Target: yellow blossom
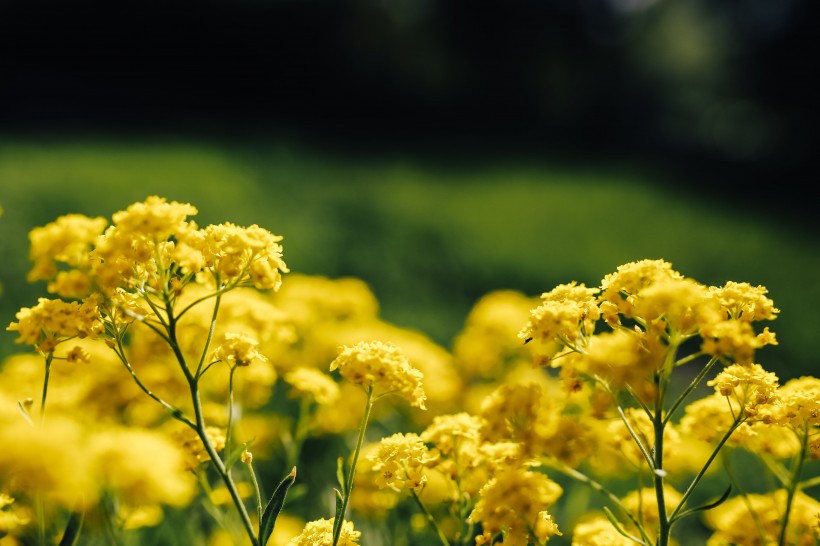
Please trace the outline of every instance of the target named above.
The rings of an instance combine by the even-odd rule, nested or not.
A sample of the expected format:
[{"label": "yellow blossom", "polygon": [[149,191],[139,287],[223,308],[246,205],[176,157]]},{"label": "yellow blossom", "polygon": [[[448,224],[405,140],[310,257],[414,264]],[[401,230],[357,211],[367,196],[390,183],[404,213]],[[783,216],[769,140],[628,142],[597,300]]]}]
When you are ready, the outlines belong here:
[{"label": "yellow blossom", "polygon": [[54,300],[39,298],[37,306],[30,308],[23,308],[16,314],[17,322],[12,322],[6,330],[18,332],[17,343],[22,343],[39,347],[44,352],[52,352],[58,343],[71,338],[95,337],[102,332],[102,324],[98,310],[99,299],[91,297],[83,302],[66,302],[58,299]]},{"label": "yellow blossom", "polygon": [[[105,229],[107,222],[103,217],[93,218],[78,214],[61,215],[57,220],[42,227],[38,227],[32,230],[29,235],[30,243],[30,258],[34,263],[32,270],[28,273],[28,280],[50,279],[57,275],[57,263],[62,263],[74,268],[87,266],[92,243]],[[63,295],[60,291],[54,290]]]},{"label": "yellow blossom", "polygon": [[616,272],[607,275],[602,279],[600,301],[609,302],[617,307],[618,311],[628,317],[636,316],[635,303],[635,294],[659,281],[684,278],[681,274],[673,270],[671,264],[663,260],[651,260],[647,259],[636,262],[632,262],[619,266]]},{"label": "yellow blossom", "polygon": [[580,523],[575,526],[572,537],[572,546],[633,546],[634,542],[620,534],[613,526],[608,519],[603,516],[596,516]]},{"label": "yellow blossom", "polygon": [[295,397],[308,396],[321,405],[329,404],[335,401],[339,395],[339,389],[338,384],[325,374],[318,370],[311,368],[299,367],[289,372],[284,376],[284,380],[292,387],[290,394],[291,397]]},{"label": "yellow blossom", "polygon": [[748,283],[730,282],[719,288],[714,287],[710,289],[714,298],[718,301],[722,309],[729,318],[742,320],[749,322],[761,320],[774,320],[779,312],[771,299],[764,295],[769,291],[763,286],[753,286]]},{"label": "yellow blossom", "polygon": [[[738,544],[746,546],[769,546],[777,543],[782,523],[782,517],[787,495],[785,490],[781,489],[767,495],[749,494],[732,498],[721,505],[705,513],[705,521],[715,532],[707,542],[707,546],[732,546]],[[814,545],[816,540],[817,515],[820,511],[820,503],[803,493],[798,492],[795,496],[786,535],[785,544],[794,545]]]},{"label": "yellow blossom", "polygon": [[403,352],[394,345],[374,341],[372,342],[361,342],[352,347],[343,347],[341,353],[330,365],[330,371],[338,369],[343,377],[352,383],[368,389],[372,388],[376,390],[376,396],[395,392],[408,400],[412,406],[423,408],[426,397],[421,383],[422,373],[411,366]]},{"label": "yellow blossom", "polygon": [[769,422],[799,430],[808,425],[813,426],[820,426],[820,379],[814,377],[806,376],[789,381],[777,390],[778,403],[767,417]]},{"label": "yellow blossom", "polygon": [[244,334],[229,333],[224,334],[224,342],[215,348],[213,355],[213,360],[222,361],[226,363],[232,368],[237,366],[246,367],[256,362],[263,363],[267,362],[267,358],[258,351],[258,346],[257,341]]},{"label": "yellow blossom", "polygon": [[[495,535],[503,530],[506,532],[504,544],[508,546],[527,546],[532,536],[532,532],[545,517],[544,511],[562,495],[562,488],[542,473],[530,471],[518,466],[502,469],[481,489],[478,501],[468,519],[474,523],[481,523],[485,534]],[[548,524],[547,529],[552,529]]]},{"label": "yellow blossom", "polygon": [[[289,541],[288,546],[332,546],[333,542],[333,536],[332,531],[335,518],[327,520],[323,518],[318,520],[307,523],[301,533]],[[342,525],[340,537],[337,546],[356,546],[361,535],[361,532],[354,530],[353,522],[344,521]]]},{"label": "yellow blossom", "polygon": [[[175,435],[175,439],[186,455],[185,463],[186,469],[195,469],[198,465],[211,459],[202,441],[196,432],[186,427],[178,430]],[[206,434],[210,442],[216,451],[223,449],[226,441],[225,433],[222,429],[215,427],[206,427]]]},{"label": "yellow blossom", "polygon": [[457,367],[466,376],[473,375],[484,378],[499,378],[504,370],[514,366],[519,362],[532,363],[531,347],[522,345],[518,335],[520,325],[526,321],[530,311],[536,304],[535,300],[515,291],[502,290],[489,293],[480,299],[472,308],[465,322],[465,327],[454,340],[453,351]]},{"label": "yellow blossom", "polygon": [[701,348],[705,353],[716,356],[731,358],[739,364],[750,364],[753,360],[755,350],[766,345],[778,345],[774,334],[766,327],[760,335],[755,333],[750,323],[736,319],[727,319],[704,327],[702,331],[703,342]]},{"label": "yellow blossom", "polygon": [[397,433],[381,440],[378,451],[370,455],[374,463],[372,469],[376,474],[376,484],[380,487],[391,487],[398,490],[413,489],[417,494],[421,491],[427,481],[425,473],[425,467],[432,459],[428,449],[422,440],[418,435]]},{"label": "yellow blossom", "polygon": [[596,321],[600,318],[600,312],[594,298],[599,289],[588,288],[584,285],[573,283],[561,285],[541,296],[542,304],[531,310],[529,321],[519,333],[519,338],[534,343],[536,351],[549,361],[564,345],[575,345],[579,339],[591,335]]},{"label": "yellow blossom", "polygon": [[[281,274],[289,271],[282,258],[282,247],[279,243],[282,238],[257,225],[243,227],[228,223],[210,225],[200,231],[181,238],[181,242],[189,247],[197,250],[201,253],[203,266],[217,274],[223,283],[241,283],[247,280],[257,288],[278,290],[281,285]],[[189,258],[189,268],[199,264],[196,260]]]},{"label": "yellow blossom", "polygon": [[117,491],[120,498],[130,505],[139,506],[159,503],[180,506],[187,504],[193,496],[195,483],[185,471],[184,456],[181,450],[164,437],[155,432],[125,429],[110,429],[94,436],[89,443],[89,448],[99,484]]},{"label": "yellow blossom", "polygon": [[726,368],[706,384],[714,387],[716,392],[723,396],[733,396],[748,415],[756,414],[759,405],[769,404],[773,402],[775,393],[778,386],[778,379],[775,374],[764,370],[759,364],[742,365],[734,364]]}]

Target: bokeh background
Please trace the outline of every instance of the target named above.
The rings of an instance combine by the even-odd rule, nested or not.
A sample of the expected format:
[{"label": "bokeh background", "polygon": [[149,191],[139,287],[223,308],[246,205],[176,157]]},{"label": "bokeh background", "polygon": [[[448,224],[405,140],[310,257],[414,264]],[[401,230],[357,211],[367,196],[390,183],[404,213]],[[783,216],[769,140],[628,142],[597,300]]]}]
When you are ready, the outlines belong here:
[{"label": "bokeh background", "polygon": [[[199,222],[257,223],[284,236],[287,262],[298,273],[361,277],[374,289],[387,320],[423,331],[447,347],[476,299],[494,289],[513,288],[533,296],[571,279],[593,285],[623,262],[663,257],[685,274],[710,285],[732,280],[766,285],[782,313],[773,327],[782,343],[761,353],[760,360],[784,379],[816,371],[817,310],[820,306],[820,244],[807,190],[816,178],[817,78],[817,3],[804,0],[510,0],[501,3],[454,0],[223,0],[144,2],[0,0],[0,283],[0,318],[8,324],[19,307],[31,305],[44,288],[26,284],[28,230],[69,212],[106,216],[153,193],[199,206]],[[17,351],[10,333],[0,335],[0,356]]]}]

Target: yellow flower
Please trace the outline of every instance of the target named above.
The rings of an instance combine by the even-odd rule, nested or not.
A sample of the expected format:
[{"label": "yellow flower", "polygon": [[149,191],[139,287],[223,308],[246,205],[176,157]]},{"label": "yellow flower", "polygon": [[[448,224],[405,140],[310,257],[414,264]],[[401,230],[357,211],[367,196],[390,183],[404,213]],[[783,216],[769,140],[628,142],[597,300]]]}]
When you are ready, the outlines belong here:
[{"label": "yellow flower", "polygon": [[628,317],[634,317],[636,313],[635,306],[635,294],[659,281],[680,279],[684,278],[681,274],[673,270],[671,264],[663,260],[645,260],[632,262],[619,266],[616,272],[607,275],[602,279],[600,301],[609,302],[617,307],[618,311]]},{"label": "yellow flower", "polygon": [[[647,487],[629,493],[621,499],[623,506],[633,514],[636,515],[643,525],[656,529],[659,522],[657,498],[657,494],[655,488]],[[668,511],[671,512],[679,504],[682,497],[681,494],[668,484],[664,484],[663,488],[665,503]]]},{"label": "yellow flower", "polygon": [[397,433],[381,440],[378,451],[369,456],[373,462],[372,470],[377,473],[376,478],[376,483],[380,488],[391,487],[398,490],[407,489],[413,489],[417,494],[421,491],[427,481],[425,473],[425,467],[432,459],[428,449],[422,440],[418,435]]},{"label": "yellow flower", "polygon": [[481,489],[479,499],[468,519],[474,523],[481,523],[485,534],[494,535],[506,530],[504,545],[509,546],[527,546],[532,536],[532,532],[545,517],[544,511],[562,495],[562,488],[542,473],[529,471],[519,466],[513,466],[500,471]]},{"label": "yellow flower", "polygon": [[714,287],[710,289],[714,298],[718,301],[723,310],[729,318],[742,320],[748,322],[760,320],[774,320],[779,312],[772,300],[765,296],[767,289],[762,286],[753,286],[748,283],[730,282],[719,288]]},{"label": "yellow flower", "polygon": [[572,546],[633,546],[634,542],[620,534],[606,518],[602,516],[596,516],[580,523],[575,526],[572,537]]},{"label": "yellow flower", "polygon": [[[786,491],[781,489],[767,495],[747,494],[742,497],[734,497],[723,504],[705,513],[705,521],[715,532],[707,542],[707,546],[731,546],[737,544],[748,546],[768,546],[776,544],[782,524],[782,512],[786,497]],[[795,496],[787,530],[785,544],[794,545],[814,545],[817,538],[815,531],[817,527],[817,515],[820,511],[820,503],[799,491]]]},{"label": "yellow flower", "polygon": [[599,376],[605,380],[616,390],[626,385],[630,385],[639,392],[643,382],[651,377],[654,372],[662,365],[666,349],[650,336],[645,336],[631,330],[620,329],[613,332],[599,334],[592,337],[583,353],[574,355],[566,363],[592,376]]},{"label": "yellow flower", "polygon": [[767,417],[767,421],[800,430],[805,425],[820,426],[820,379],[814,377],[806,376],[789,381],[777,390],[778,403]]},{"label": "yellow flower", "polygon": [[330,371],[338,369],[343,377],[354,384],[377,390],[376,396],[395,392],[407,399],[412,405],[423,409],[426,398],[421,382],[422,378],[421,372],[411,366],[403,352],[394,345],[375,341],[371,342],[361,342],[352,347],[343,347],[339,356],[330,364]]},{"label": "yellow flower", "polygon": [[12,322],[6,330],[18,332],[19,337],[14,341],[35,346],[44,352],[52,352],[58,343],[74,337],[94,337],[101,333],[103,328],[98,309],[99,300],[93,296],[81,303],[77,302],[66,302],[58,299],[54,300],[39,298],[37,306],[30,308],[23,308],[16,314],[17,322]]},{"label": "yellow flower", "polygon": [[506,368],[512,367],[518,362],[532,363],[532,355],[529,346],[522,346],[521,341],[518,337],[519,325],[526,321],[530,311],[536,304],[535,300],[515,291],[503,290],[489,293],[483,297],[474,305],[465,322],[465,326],[455,339],[453,349],[456,365],[465,376],[473,375],[484,378],[498,378]]},{"label": "yellow flower", "polygon": [[[195,431],[186,427],[178,429],[174,436],[176,441],[186,455],[185,462],[185,467],[190,470],[195,469],[198,465],[211,459],[202,441]],[[226,441],[225,432],[217,427],[206,427],[206,435],[216,451],[223,449]]]},{"label": "yellow flower", "polygon": [[706,353],[714,356],[731,358],[739,364],[750,364],[753,360],[755,350],[766,345],[778,345],[774,334],[766,327],[760,335],[755,333],[750,323],[739,319],[729,319],[706,326],[702,330],[703,343],[700,348]]},{"label": "yellow flower", "polygon": [[601,317],[595,298],[598,289],[588,288],[584,285],[573,283],[561,285],[541,296],[542,304],[530,311],[530,320],[518,334],[521,339],[534,342],[536,352],[540,353],[546,360],[550,360],[564,345],[574,346],[579,339],[592,335],[595,323]]},{"label": "yellow flower", "polygon": [[181,450],[164,437],[154,432],[140,430],[118,429],[109,429],[94,436],[90,442],[89,449],[99,484],[117,491],[120,498],[129,505],[135,506],[150,505],[158,503],[179,506],[187,504],[192,498],[195,488],[195,483],[185,471],[184,456]]},{"label": "yellow flower", "polygon": [[[223,283],[244,283],[246,280],[258,288],[278,290],[281,285],[281,274],[289,271],[282,258],[282,247],[279,243],[283,238],[256,225],[241,227],[228,222],[218,225],[209,225],[205,229],[181,238],[181,243],[200,252],[204,267],[213,271]],[[198,261],[188,258],[191,267]],[[189,257],[191,252],[188,248],[185,254]]]},{"label": "yellow flower", "polygon": [[318,404],[323,405],[329,404],[335,401],[339,396],[339,388],[338,384],[325,374],[318,370],[311,368],[299,367],[289,372],[284,376],[284,380],[292,386],[290,397],[309,396],[315,400]]},{"label": "yellow flower", "polygon": [[107,222],[105,218],[92,218],[78,214],[61,215],[56,221],[34,229],[29,233],[30,247],[30,258],[34,263],[32,270],[28,273],[28,280],[51,279],[57,274],[57,263],[63,263],[73,268],[87,267],[92,243],[105,229]]},{"label": "yellow flower", "polygon": [[734,364],[726,368],[706,384],[715,388],[716,392],[723,396],[733,396],[748,415],[753,415],[757,413],[758,406],[772,403],[778,386],[778,379],[775,374],[764,370],[759,364],[742,365]]},{"label": "yellow flower", "polygon": [[256,341],[248,336],[243,334],[229,333],[224,334],[224,342],[215,348],[213,355],[213,359],[227,363],[232,368],[237,366],[246,367],[256,362],[263,363],[267,362],[267,358],[258,351],[258,345]]},{"label": "yellow flower", "polygon": [[[333,541],[332,530],[335,517],[328,520],[323,518],[318,520],[307,523],[301,533],[289,541],[288,546],[332,546]],[[353,522],[343,521],[341,532],[337,546],[354,546],[358,544],[361,532],[354,530]]]},{"label": "yellow flower", "polygon": [[483,419],[463,412],[458,414],[436,416],[431,424],[421,433],[421,439],[425,442],[431,443],[444,455],[448,455],[466,446],[470,446],[474,451],[480,439],[480,430],[483,425]]},{"label": "yellow flower", "polygon": [[115,213],[112,217],[115,227],[124,232],[158,239],[166,239],[169,235],[176,234],[188,216],[196,215],[198,211],[193,205],[173,201],[169,203],[164,197],[150,196],[143,202],[131,204],[126,210]]}]

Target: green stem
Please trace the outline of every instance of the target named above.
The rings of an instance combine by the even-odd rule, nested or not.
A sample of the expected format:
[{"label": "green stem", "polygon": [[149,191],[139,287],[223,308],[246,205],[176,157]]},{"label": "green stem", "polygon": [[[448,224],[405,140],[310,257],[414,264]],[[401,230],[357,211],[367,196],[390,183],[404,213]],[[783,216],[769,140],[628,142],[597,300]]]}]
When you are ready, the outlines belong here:
[{"label": "green stem", "polygon": [[426,517],[427,521],[436,532],[440,542],[441,542],[442,546],[451,546],[448,540],[430,512],[423,503],[414,489],[411,489],[410,491],[415,501]]},{"label": "green stem", "polygon": [[247,465],[251,478],[254,489],[254,491],[256,502],[257,514],[258,520],[261,524],[263,513],[262,499],[261,492],[257,478],[251,462],[250,461]]},{"label": "green stem", "polygon": [[203,365],[204,364],[209,347],[214,335],[217,317],[221,301],[221,293],[218,293],[216,297],[208,334],[196,369],[195,377],[199,377],[201,373]]},{"label": "green stem", "polygon": [[239,513],[242,523],[251,542],[252,546],[259,546],[259,542],[253,527],[252,523],[236,486],[232,478],[207,435],[198,385],[195,380],[189,383],[194,407],[194,411],[196,419],[196,429],[206,451],[210,457],[212,464],[222,479]]},{"label": "green stem", "polygon": [[135,382],[142,391],[170,412],[173,417],[184,423],[192,429],[196,430],[196,425],[183,414],[182,410],[165,401],[153,393],[137,376],[130,362],[125,355],[121,336],[117,336],[117,348],[115,352],[132,377]]},{"label": "green stem", "polygon": [[626,508],[618,497],[599,482],[589,477],[577,470],[555,459],[541,459],[546,465],[587,486],[606,497],[615,505],[621,509],[636,527],[639,531],[643,540],[646,544],[651,545],[652,543],[640,521],[631,511]]},{"label": "green stem", "polygon": [[232,444],[233,438],[232,430],[233,426],[234,402],[234,374],[237,367],[231,367],[229,375],[229,390],[228,411],[226,431],[226,436],[224,453],[229,454],[233,453],[233,448]]},{"label": "green stem", "polygon": [[682,496],[680,502],[670,515],[668,519],[672,522],[676,521],[676,517],[681,510],[708,469],[718,454],[725,443],[726,443],[733,433],[745,420],[743,412],[741,411],[731,426],[718,443],[704,465],[698,473],[693,479],[689,486]]},{"label": "green stem", "polygon": [[664,482],[665,472],[663,468],[664,430],[666,422],[663,415],[663,405],[664,391],[661,385],[662,378],[658,377],[656,380],[659,390],[657,396],[653,422],[654,436],[654,447],[653,451],[654,459],[654,464],[653,479],[657,502],[657,508],[659,521],[657,546],[667,546],[669,542],[671,528],[670,519],[667,514],[664,486]]},{"label": "green stem", "polygon": [[341,509],[338,516],[334,521],[332,546],[337,546],[340,537],[347,508],[352,491],[354,478],[359,455],[363,444],[366,429],[373,403],[373,386],[367,388],[367,397],[364,414],[361,422],[356,446],[347,479]]},{"label": "green stem", "polygon": [[[670,420],[673,414],[685,400],[688,396],[698,385],[713,367],[718,360],[718,357],[712,357],[709,361],[682,393],[673,404],[667,414],[663,422],[665,424]],[[678,361],[679,364],[682,361]]]},{"label": "green stem", "polygon": [[796,462],[793,467],[791,477],[788,484],[786,506],[779,537],[778,546],[785,546],[788,523],[793,505],[795,495],[798,489],[798,483],[806,457],[808,449],[808,424],[804,422],[802,433],[800,434],[801,448]]},{"label": "green stem", "polygon": [[44,416],[50,373],[51,366],[54,356],[53,352],[49,352],[46,357],[45,362],[45,371],[42,392],[39,415],[40,419],[40,423],[42,424],[44,420]]}]

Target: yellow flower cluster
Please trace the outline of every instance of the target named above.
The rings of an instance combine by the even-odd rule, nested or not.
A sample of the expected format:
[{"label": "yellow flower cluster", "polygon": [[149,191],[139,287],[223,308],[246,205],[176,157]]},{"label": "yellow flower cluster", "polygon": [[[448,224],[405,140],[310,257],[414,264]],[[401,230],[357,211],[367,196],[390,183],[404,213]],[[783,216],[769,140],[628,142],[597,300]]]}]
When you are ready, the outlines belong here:
[{"label": "yellow flower cluster", "polygon": [[[301,533],[289,541],[288,546],[332,546],[333,542],[332,530],[335,518],[327,519],[321,518],[319,520],[308,522]],[[337,543],[338,546],[353,546],[357,545],[362,533],[355,530],[352,522],[348,521],[344,521],[342,525],[340,537]]]},{"label": "yellow flower cluster", "polygon": [[519,334],[520,338],[535,343],[546,358],[552,358],[564,345],[573,346],[593,333],[595,322],[601,317],[594,295],[600,291],[594,288],[588,288],[582,284],[573,283],[561,285],[552,290],[541,295],[542,304],[531,311],[530,319]]},{"label": "yellow flower cluster", "polygon": [[[777,543],[782,521],[782,511],[786,498],[786,491],[781,489],[767,495],[749,494],[731,499],[722,505],[707,512],[705,518],[708,525],[716,531],[707,542],[707,546],[731,546],[741,544],[745,546],[769,546]],[[795,498],[784,544],[799,546],[813,546],[820,537],[820,503],[804,494],[798,493]]]},{"label": "yellow flower cluster", "polygon": [[263,363],[267,362],[267,358],[259,352],[257,341],[246,335],[228,332],[224,336],[223,342],[214,350],[213,359],[216,361],[221,361],[226,363],[232,368],[237,366],[246,367],[254,363]]},{"label": "yellow flower cluster", "polygon": [[378,451],[369,456],[374,463],[371,469],[378,474],[375,481],[380,488],[389,487],[399,490],[411,489],[418,493],[422,490],[427,482],[425,468],[433,459],[430,455],[427,447],[419,436],[415,434],[407,434],[397,433],[381,440]]},{"label": "yellow flower cluster", "polygon": [[[557,526],[538,524],[548,516],[544,513],[562,494],[562,488],[541,472],[531,471],[518,465],[504,469],[497,474],[480,490],[480,498],[468,519],[476,523],[481,522],[484,532],[476,541],[477,545],[491,543],[492,537],[504,531],[504,546],[527,546],[532,539],[542,543],[558,532]],[[540,531],[540,535],[534,536],[535,529]]]},{"label": "yellow flower cluster", "polygon": [[17,322],[12,322],[6,330],[18,332],[17,343],[22,343],[34,346],[43,353],[53,352],[58,344],[69,339],[76,338],[94,337],[102,333],[103,326],[98,309],[99,299],[92,297],[81,303],[77,302],[67,302],[58,299],[54,300],[40,298],[37,305],[31,308],[23,308],[16,314]]},{"label": "yellow flower cluster", "polygon": [[572,540],[572,546],[632,546],[636,543],[617,532],[608,519],[602,516],[598,516],[586,520],[576,525],[573,531]]},{"label": "yellow flower cluster", "polygon": [[344,347],[330,366],[330,371],[338,369],[343,377],[352,383],[374,391],[377,396],[393,393],[399,394],[409,401],[411,405],[423,409],[426,398],[421,382],[423,374],[411,366],[403,352],[396,346],[378,341],[361,342],[351,347]]},{"label": "yellow flower cluster", "polygon": [[321,405],[331,404],[338,399],[340,392],[338,384],[325,374],[318,370],[312,368],[300,367],[289,372],[284,376],[284,380],[291,385],[290,397],[297,397],[308,396]]}]

